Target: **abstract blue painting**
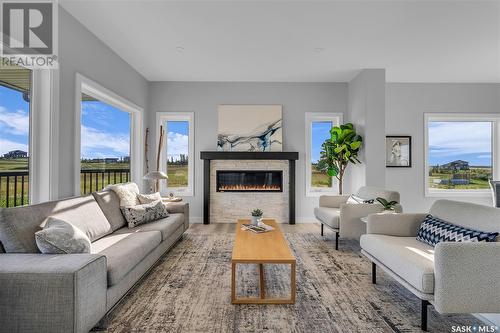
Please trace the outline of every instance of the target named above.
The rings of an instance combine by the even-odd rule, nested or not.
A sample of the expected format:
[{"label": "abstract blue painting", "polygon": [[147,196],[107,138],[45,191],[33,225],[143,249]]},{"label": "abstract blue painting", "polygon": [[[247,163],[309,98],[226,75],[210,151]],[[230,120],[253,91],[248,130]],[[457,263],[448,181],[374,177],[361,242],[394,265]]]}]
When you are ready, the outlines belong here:
[{"label": "abstract blue painting", "polygon": [[282,105],[219,105],[218,110],[219,122],[218,133],[217,150],[222,151],[258,151],[262,152],[277,151],[282,151]]}]

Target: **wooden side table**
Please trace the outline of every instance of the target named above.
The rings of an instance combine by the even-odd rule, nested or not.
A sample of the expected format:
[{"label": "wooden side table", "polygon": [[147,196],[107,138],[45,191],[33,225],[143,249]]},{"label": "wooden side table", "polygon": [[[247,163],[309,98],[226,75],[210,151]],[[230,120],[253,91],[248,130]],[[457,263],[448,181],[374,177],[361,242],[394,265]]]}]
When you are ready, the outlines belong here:
[{"label": "wooden side table", "polygon": [[162,197],[162,202],[166,203],[181,202],[183,201],[183,199],[179,197]]}]

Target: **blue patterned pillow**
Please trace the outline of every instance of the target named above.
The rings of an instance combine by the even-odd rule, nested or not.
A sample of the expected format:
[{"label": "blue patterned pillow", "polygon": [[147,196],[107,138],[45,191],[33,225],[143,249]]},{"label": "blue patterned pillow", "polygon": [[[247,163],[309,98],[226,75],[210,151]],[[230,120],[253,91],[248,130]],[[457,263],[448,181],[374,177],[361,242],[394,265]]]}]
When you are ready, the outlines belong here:
[{"label": "blue patterned pillow", "polygon": [[499,234],[498,232],[485,232],[467,228],[452,224],[428,214],[421,225],[416,240],[426,243],[433,246],[440,242],[495,242],[496,238]]}]

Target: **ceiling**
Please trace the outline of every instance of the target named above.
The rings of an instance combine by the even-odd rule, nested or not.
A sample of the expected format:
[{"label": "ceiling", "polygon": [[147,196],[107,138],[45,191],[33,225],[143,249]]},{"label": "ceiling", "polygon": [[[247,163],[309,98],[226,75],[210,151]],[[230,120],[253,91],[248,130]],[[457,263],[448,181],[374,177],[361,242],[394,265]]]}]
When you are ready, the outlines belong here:
[{"label": "ceiling", "polygon": [[387,82],[500,82],[500,1],[433,1],[429,0],[355,1],[217,1],[103,0],[97,1],[59,0],[63,7],[146,78],[151,81],[257,81],[280,82],[348,82],[361,68],[386,68]]}]

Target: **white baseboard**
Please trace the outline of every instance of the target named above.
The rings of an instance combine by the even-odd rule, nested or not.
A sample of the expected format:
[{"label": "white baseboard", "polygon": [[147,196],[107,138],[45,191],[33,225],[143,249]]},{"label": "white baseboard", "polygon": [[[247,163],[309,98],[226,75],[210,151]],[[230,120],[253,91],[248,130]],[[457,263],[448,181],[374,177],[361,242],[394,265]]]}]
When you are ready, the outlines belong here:
[{"label": "white baseboard", "polygon": [[[311,223],[320,223],[313,217],[297,217],[296,219],[296,223],[306,223],[304,224]],[[203,217],[190,217],[190,223],[194,223],[192,224],[199,223],[203,223]]]}]

